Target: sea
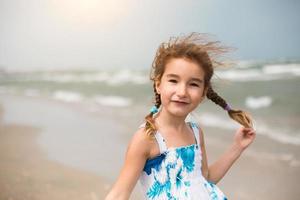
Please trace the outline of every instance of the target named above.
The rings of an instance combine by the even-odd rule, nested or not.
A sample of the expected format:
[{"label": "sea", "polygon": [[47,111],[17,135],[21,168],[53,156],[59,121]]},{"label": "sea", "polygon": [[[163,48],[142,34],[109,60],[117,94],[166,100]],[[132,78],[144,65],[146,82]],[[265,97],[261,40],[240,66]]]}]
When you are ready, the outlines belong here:
[{"label": "sea", "polygon": [[[143,117],[148,114],[153,102],[153,91],[152,84],[149,78],[150,69],[117,69],[87,70],[83,68],[74,70],[21,71],[5,70],[0,70],[0,95],[3,97],[7,95],[14,96],[23,96],[29,98],[41,98],[69,105],[84,105],[85,111],[96,115],[108,115],[120,123],[126,124],[127,129],[123,130],[125,138],[143,121]],[[273,142],[291,146],[295,149],[300,149],[300,59],[283,59],[285,60],[253,61],[240,61],[231,67],[216,69],[212,82],[214,90],[228,102],[232,108],[245,110],[254,118],[254,127],[259,135]],[[201,125],[215,130],[228,132],[234,131],[239,125],[231,120],[223,109],[206,99],[188,118],[199,121]],[[92,138],[91,144],[94,142]]]}]

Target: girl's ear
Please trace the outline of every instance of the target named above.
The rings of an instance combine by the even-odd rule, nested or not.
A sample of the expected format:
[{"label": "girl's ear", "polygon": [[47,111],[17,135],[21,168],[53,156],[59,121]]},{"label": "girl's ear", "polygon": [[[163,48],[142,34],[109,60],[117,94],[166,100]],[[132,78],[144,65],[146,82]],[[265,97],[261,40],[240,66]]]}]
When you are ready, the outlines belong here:
[{"label": "girl's ear", "polygon": [[155,82],[155,88],[158,94],[160,94],[160,88],[159,85],[160,87],[160,82],[161,81],[157,80]]}]

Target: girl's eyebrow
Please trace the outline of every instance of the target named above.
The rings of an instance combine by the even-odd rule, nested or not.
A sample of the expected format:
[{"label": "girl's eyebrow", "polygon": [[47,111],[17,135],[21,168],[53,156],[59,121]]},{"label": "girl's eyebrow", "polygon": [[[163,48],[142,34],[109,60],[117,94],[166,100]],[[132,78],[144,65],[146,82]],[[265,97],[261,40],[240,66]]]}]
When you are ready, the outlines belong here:
[{"label": "girl's eyebrow", "polygon": [[204,83],[202,82],[204,81],[198,78],[193,78],[190,80],[195,81],[200,83]]},{"label": "girl's eyebrow", "polygon": [[[180,78],[178,75],[174,74],[167,74],[166,77],[171,78]],[[191,78],[191,81],[195,81],[201,83],[203,83],[203,80],[198,78]]]}]

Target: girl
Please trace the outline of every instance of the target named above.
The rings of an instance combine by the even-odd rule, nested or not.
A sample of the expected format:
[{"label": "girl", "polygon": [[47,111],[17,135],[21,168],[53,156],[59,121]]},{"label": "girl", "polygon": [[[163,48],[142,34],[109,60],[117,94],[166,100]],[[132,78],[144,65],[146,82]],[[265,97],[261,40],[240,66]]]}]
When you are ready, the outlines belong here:
[{"label": "girl", "polygon": [[[207,40],[200,34],[193,33],[187,37],[171,38],[169,42],[160,45],[153,63],[151,76],[155,97],[155,105],[145,119],[145,123],[137,131],[132,138],[127,150],[124,166],[115,184],[107,196],[106,200],[128,200],[137,181],[140,181],[146,200],[225,200],[225,196],[215,184],[219,182],[242,152],[252,143],[255,137],[255,132],[252,128],[251,119],[244,111],[234,110],[212,89],[211,80],[215,66],[223,63],[217,61],[216,56],[226,51],[225,47],[220,46],[219,42],[212,42]],[[216,162],[208,167],[203,132],[198,124],[194,122],[185,122],[186,118],[206,97],[227,111],[230,117],[243,126],[236,131],[232,145]]]}]

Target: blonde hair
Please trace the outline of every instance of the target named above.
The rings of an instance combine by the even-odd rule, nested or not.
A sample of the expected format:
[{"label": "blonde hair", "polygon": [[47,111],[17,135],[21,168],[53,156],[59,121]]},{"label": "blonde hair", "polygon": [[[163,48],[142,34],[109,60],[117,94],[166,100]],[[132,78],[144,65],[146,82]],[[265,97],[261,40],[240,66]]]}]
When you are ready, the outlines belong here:
[{"label": "blonde hair", "polygon": [[[192,33],[186,36],[177,37],[173,37],[167,42],[160,45],[156,53],[156,55],[152,64],[152,70],[151,68],[150,78],[153,82],[153,88],[155,96],[155,105],[158,109],[161,105],[160,94],[157,93],[155,85],[156,82],[161,80],[162,76],[163,76],[166,64],[173,58],[184,58],[188,59],[202,67],[205,73],[204,81],[204,85],[206,89],[206,97],[227,111],[230,117],[245,127],[252,127],[252,122],[251,118],[249,114],[241,110],[235,110],[231,109],[224,99],[217,94],[213,89],[211,83],[211,79],[214,73],[214,69],[215,67],[224,65],[224,63],[219,59],[221,55],[227,52],[230,48],[221,45],[220,41],[214,41],[208,40],[208,34]],[[154,115],[151,111],[145,118],[146,122],[145,124],[145,128],[147,135],[152,137],[155,133],[157,129],[156,130],[155,122],[153,116]]]}]

